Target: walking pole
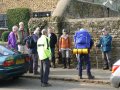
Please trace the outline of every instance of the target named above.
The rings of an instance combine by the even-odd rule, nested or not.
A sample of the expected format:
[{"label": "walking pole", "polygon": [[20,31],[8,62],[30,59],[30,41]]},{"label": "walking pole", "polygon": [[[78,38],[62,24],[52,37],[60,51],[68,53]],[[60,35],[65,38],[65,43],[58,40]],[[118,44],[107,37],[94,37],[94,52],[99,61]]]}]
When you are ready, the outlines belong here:
[{"label": "walking pole", "polygon": [[99,67],[98,62],[98,58],[97,53],[98,55],[98,49],[97,46],[95,50],[96,52],[96,63],[97,65],[96,66],[98,70],[98,65]]}]

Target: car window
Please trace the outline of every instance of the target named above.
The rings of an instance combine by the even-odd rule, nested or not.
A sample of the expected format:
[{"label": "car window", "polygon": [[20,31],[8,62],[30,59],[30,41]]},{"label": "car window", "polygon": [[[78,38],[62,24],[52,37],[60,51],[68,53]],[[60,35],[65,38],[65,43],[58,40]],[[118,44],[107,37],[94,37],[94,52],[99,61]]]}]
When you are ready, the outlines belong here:
[{"label": "car window", "polygon": [[16,53],[11,50],[5,47],[0,45],[0,55],[12,55]]},{"label": "car window", "polygon": [[0,52],[0,56],[4,56],[1,54]]}]

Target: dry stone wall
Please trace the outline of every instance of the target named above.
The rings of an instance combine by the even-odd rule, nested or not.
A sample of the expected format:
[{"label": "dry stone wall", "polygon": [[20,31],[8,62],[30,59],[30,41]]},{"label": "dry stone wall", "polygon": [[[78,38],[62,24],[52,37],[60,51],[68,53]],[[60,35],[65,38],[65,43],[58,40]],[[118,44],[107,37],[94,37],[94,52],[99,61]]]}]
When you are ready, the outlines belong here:
[{"label": "dry stone wall", "polygon": [[[112,46],[112,58],[113,64],[116,60],[120,59],[120,20],[119,16],[118,18],[110,17],[112,18],[99,18],[83,19],[70,19],[66,21],[66,26],[63,27],[66,28],[67,28],[69,32],[70,36],[71,34],[71,39],[73,39],[73,36],[76,30],[78,30],[78,28],[86,28],[90,33],[94,41],[94,42],[98,42],[100,37],[102,36],[101,31],[104,27],[107,27],[109,32],[112,36],[113,37]],[[92,65],[95,66],[96,64],[96,60],[100,61],[99,62],[99,66],[103,65],[102,64],[102,57],[101,50],[99,49],[96,49],[94,45],[92,49],[91,48],[91,53],[90,58],[91,56]],[[72,43],[73,49],[74,47],[74,43]],[[73,58],[74,56],[73,54],[72,58],[75,59]],[[95,51],[97,50],[97,52]]]},{"label": "dry stone wall", "polygon": [[[120,59],[120,19],[119,17],[115,18],[116,17],[113,17],[109,18],[97,18],[81,19],[69,19],[64,21],[66,22],[59,22],[51,21],[46,25],[51,26],[53,26],[56,34],[57,34],[59,40],[59,35],[62,33],[60,33],[64,27],[65,28],[68,30],[68,31],[71,38],[72,44],[71,42],[72,46],[72,50],[74,47],[73,37],[76,30],[78,30],[78,28],[86,28],[90,33],[94,41],[94,42],[98,42],[100,37],[101,37],[102,33],[101,35],[101,30],[105,27],[107,27],[109,32],[112,36],[113,37],[112,46],[112,59],[113,63],[119,59]],[[94,45],[93,48],[92,47],[90,56],[92,63],[92,67],[96,66],[96,62],[98,59],[99,64],[99,68],[103,67],[102,66],[102,57],[101,50],[99,49],[96,49]],[[71,54],[72,62],[74,62],[76,60],[75,55],[72,54],[72,51]],[[58,54],[58,47],[57,45],[56,51],[56,55],[57,59],[59,57]],[[48,20],[50,20],[49,18]],[[95,51],[97,50],[97,52]],[[33,21],[34,23],[34,20]],[[59,30],[61,31],[58,31]]]}]

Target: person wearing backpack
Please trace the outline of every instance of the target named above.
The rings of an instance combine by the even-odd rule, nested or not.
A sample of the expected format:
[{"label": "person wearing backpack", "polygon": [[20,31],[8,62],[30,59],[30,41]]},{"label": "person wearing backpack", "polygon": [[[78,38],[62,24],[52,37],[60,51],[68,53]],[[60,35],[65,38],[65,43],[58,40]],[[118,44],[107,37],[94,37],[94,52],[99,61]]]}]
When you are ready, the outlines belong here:
[{"label": "person wearing backpack", "polygon": [[38,69],[38,59],[37,46],[37,41],[39,37],[38,38],[39,34],[39,29],[40,31],[39,27],[37,27],[32,35],[30,31],[30,35],[24,40],[28,49],[28,52],[31,58],[30,65],[29,72],[35,74],[33,75],[39,74]]},{"label": "person wearing backpack", "polygon": [[62,56],[62,60],[64,67],[63,66],[64,69],[67,68],[67,61],[68,63],[68,69],[70,69],[70,61],[71,63],[70,56],[70,51],[71,43],[69,35],[68,36],[67,31],[68,30],[64,29],[62,31],[63,34],[60,36],[59,43],[59,52],[61,52]]},{"label": "person wearing backpack", "polygon": [[88,79],[94,79],[94,77],[91,73],[91,64],[89,53],[90,55],[90,50],[93,44],[93,41],[89,33],[86,29],[82,28],[80,30],[75,32],[74,39],[75,48],[78,49],[84,50],[84,49],[88,50],[88,53],[81,53],[77,54],[78,66],[78,70],[80,79],[82,79],[82,66],[83,62],[86,62],[86,67],[87,71]]}]

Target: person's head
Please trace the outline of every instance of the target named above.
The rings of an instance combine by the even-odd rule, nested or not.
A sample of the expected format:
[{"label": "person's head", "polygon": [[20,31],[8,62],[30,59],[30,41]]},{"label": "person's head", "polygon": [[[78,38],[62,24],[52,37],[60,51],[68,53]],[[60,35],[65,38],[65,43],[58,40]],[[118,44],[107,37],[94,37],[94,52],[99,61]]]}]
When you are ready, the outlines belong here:
[{"label": "person's head", "polygon": [[53,28],[52,27],[48,27],[48,34],[53,33]]},{"label": "person's head", "polygon": [[42,29],[41,33],[42,35],[46,35],[47,37],[47,30],[46,29]]},{"label": "person's head", "polygon": [[34,34],[39,35],[40,28],[38,27],[37,27],[34,32]]},{"label": "person's head", "polygon": [[28,35],[32,35],[32,29],[30,28],[28,28]]},{"label": "person's head", "polygon": [[24,23],[23,22],[19,22],[19,28],[22,29],[24,28]]},{"label": "person's head", "polygon": [[81,28],[80,31],[87,31],[87,29],[83,28]]},{"label": "person's head", "polygon": [[15,34],[16,32],[17,34],[18,28],[15,24],[12,28],[12,30]]},{"label": "person's head", "polygon": [[65,36],[67,34],[67,30],[65,29],[63,29],[62,32]]},{"label": "person's head", "polygon": [[105,35],[109,34],[108,33],[107,29],[105,28],[102,29],[102,34]]}]

